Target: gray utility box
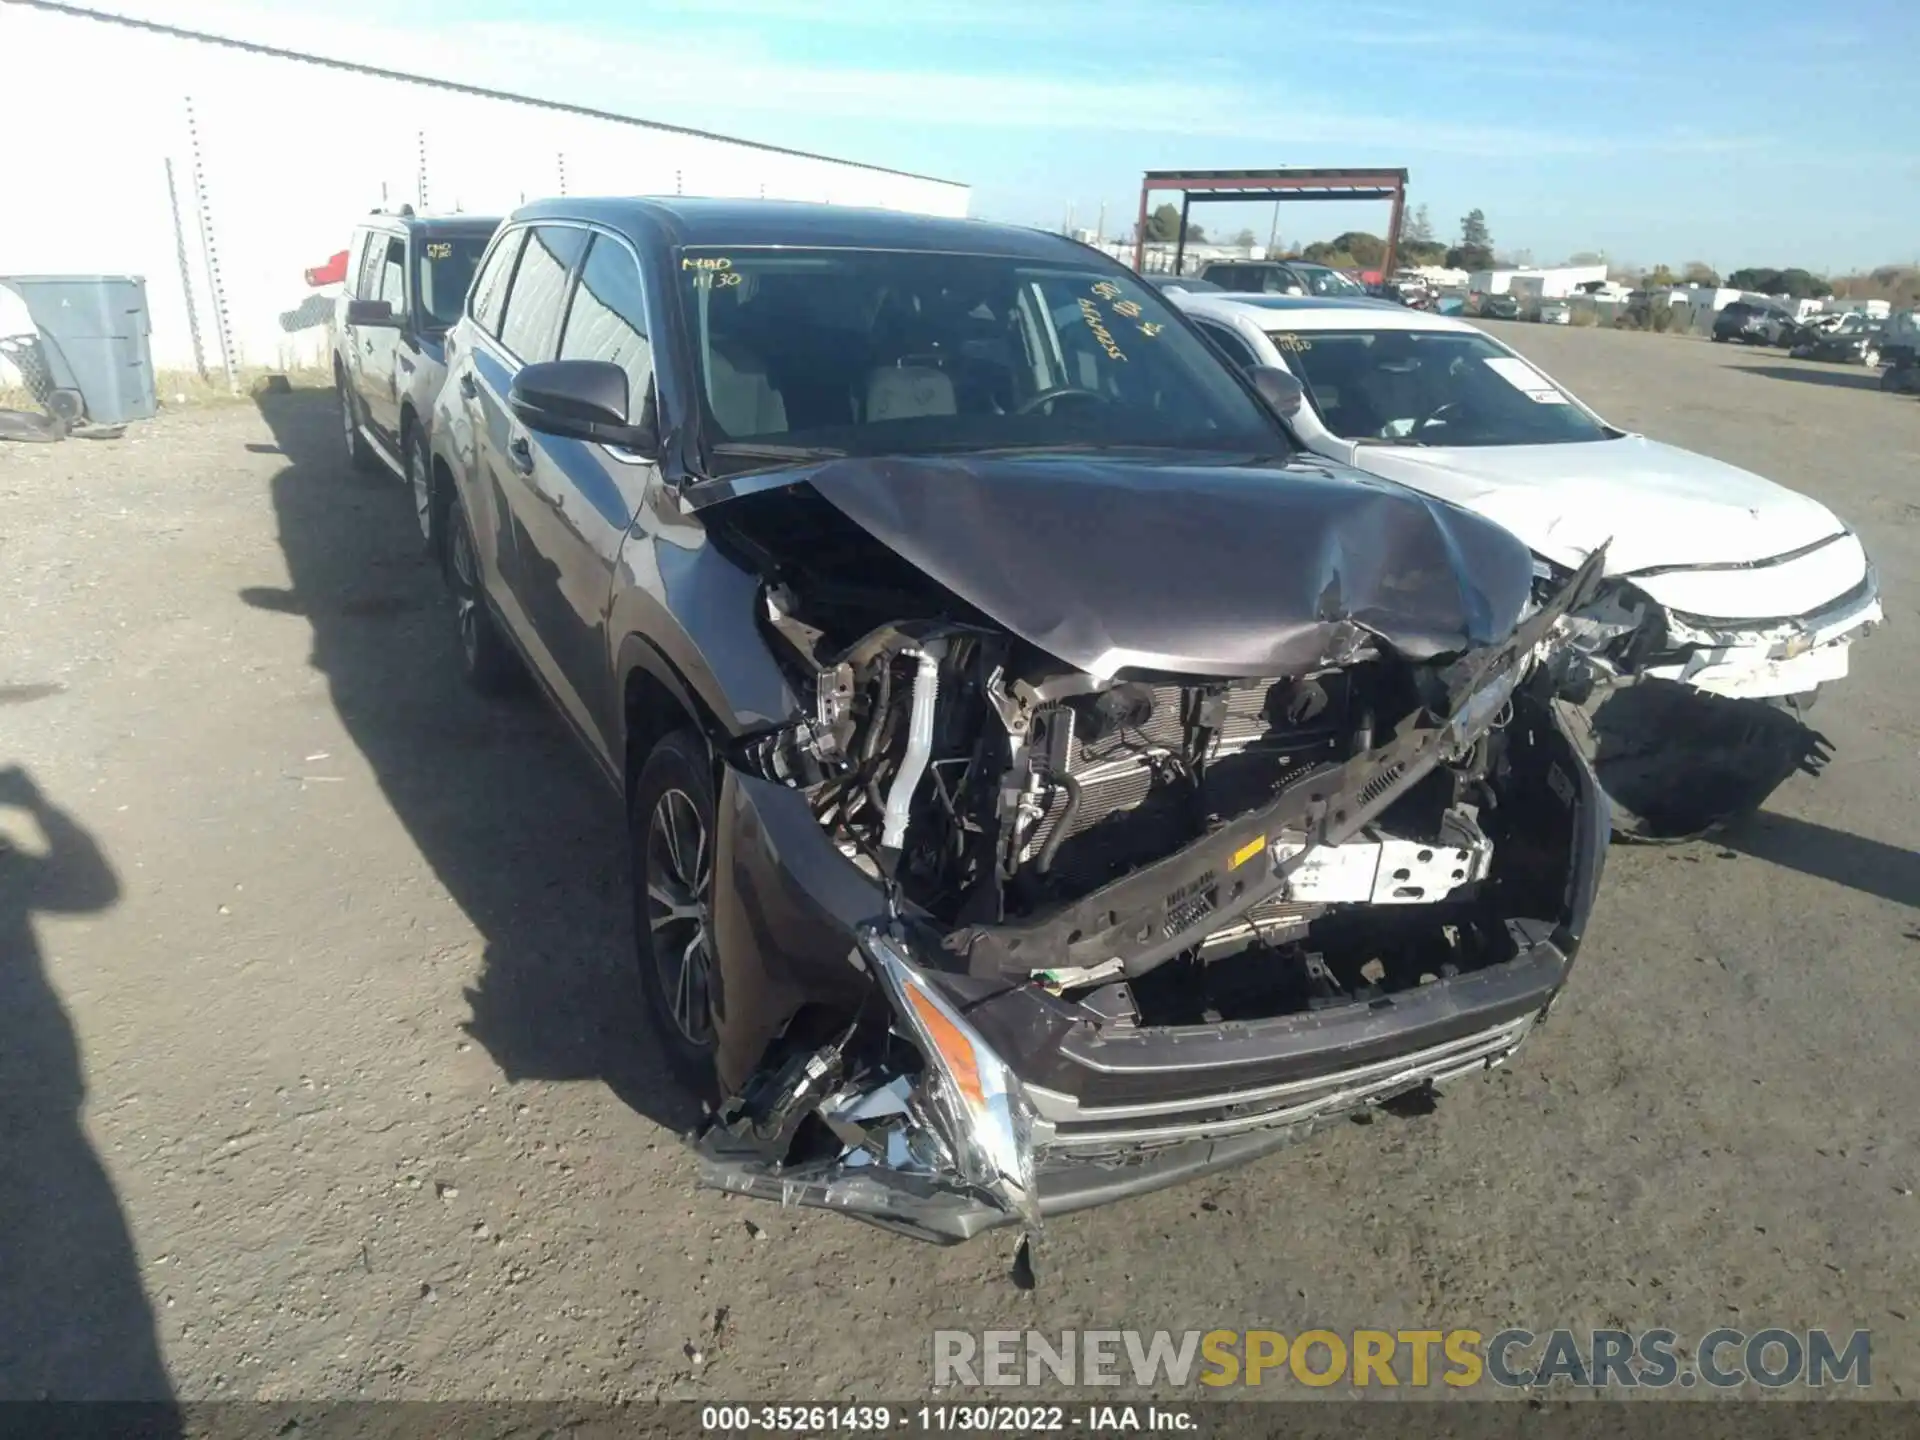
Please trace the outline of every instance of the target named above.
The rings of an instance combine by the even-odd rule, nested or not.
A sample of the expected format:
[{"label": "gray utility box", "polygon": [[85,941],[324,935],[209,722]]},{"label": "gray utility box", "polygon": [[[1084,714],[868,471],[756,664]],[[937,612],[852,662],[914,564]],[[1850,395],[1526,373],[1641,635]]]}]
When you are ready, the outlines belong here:
[{"label": "gray utility box", "polygon": [[0,276],[0,284],[18,293],[38,331],[39,346],[52,386],[78,391],[83,400],[86,420],[103,426],[150,418],[157,414],[157,397],[150,345],[150,326],[144,282],[139,276],[68,276]]}]

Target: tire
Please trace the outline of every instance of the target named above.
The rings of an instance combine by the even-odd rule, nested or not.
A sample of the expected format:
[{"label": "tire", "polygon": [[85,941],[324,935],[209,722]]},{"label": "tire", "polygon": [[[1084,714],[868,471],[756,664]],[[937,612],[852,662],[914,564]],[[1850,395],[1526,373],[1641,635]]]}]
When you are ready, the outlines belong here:
[{"label": "tire", "polygon": [[430,557],[438,553],[436,528],[431,485],[431,464],[422,428],[416,423],[407,426],[403,439],[403,450],[405,474],[414,507],[416,520],[425,552]]},{"label": "tire", "polygon": [[485,585],[471,524],[457,497],[448,508],[449,552],[447,579],[454,603],[461,671],[470,686],[483,695],[498,696],[514,691],[521,676],[518,659],[498,627],[486,599]]},{"label": "tire", "polygon": [[661,740],[647,757],[631,793],[629,824],[636,958],[647,1011],[663,1055],[676,1078],[698,1098],[711,1101],[718,1096],[714,1018],[718,971],[713,950],[711,914],[715,811],[710,758],[705,744],[695,732],[681,729]]},{"label": "tire", "polygon": [[1881,360],[1880,352],[1876,349],[1870,347],[1863,351],[1861,357],[1863,365],[1870,369],[1878,369]]},{"label": "tire", "polygon": [[371,472],[379,468],[379,460],[361,432],[358,407],[341,367],[335,366],[336,391],[342,436],[351,469],[362,472]]}]

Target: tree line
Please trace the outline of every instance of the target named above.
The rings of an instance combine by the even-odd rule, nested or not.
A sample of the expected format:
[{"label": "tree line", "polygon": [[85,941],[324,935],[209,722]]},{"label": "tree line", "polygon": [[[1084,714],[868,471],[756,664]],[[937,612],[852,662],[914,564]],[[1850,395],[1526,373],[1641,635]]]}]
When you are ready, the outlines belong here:
[{"label": "tree line", "polygon": [[[1492,268],[1496,262],[1489,228],[1483,211],[1476,207],[1461,219],[1459,243],[1450,246],[1436,238],[1426,205],[1416,206],[1404,219],[1397,259],[1405,265],[1440,265],[1469,270]],[[1296,249],[1283,247],[1278,258],[1297,259],[1341,269],[1377,269],[1386,261],[1386,239],[1368,232],[1348,231],[1327,240],[1314,241]],[[1180,237],[1180,208],[1165,202],[1149,214],[1144,237],[1150,242],[1173,243]],[[1250,247],[1260,242],[1252,228],[1243,228],[1221,243]],[[1185,237],[1189,244],[1210,243],[1204,226],[1189,220]]]},{"label": "tree line", "polygon": [[[1877,298],[1904,305],[1920,305],[1920,266],[1883,266],[1862,275],[1837,277],[1833,282],[1799,267],[1743,267],[1722,277],[1709,263],[1695,259],[1676,269],[1660,263],[1636,276],[1643,289],[1687,285],[1724,287],[1794,298]],[[1396,261],[1406,266],[1439,266],[1470,271],[1491,269],[1505,261],[1497,257],[1485,213],[1476,207],[1460,220],[1458,243],[1450,245],[1436,237],[1426,204],[1415,206],[1404,218]],[[1303,260],[1345,270],[1375,270],[1386,262],[1386,239],[1368,232],[1350,231],[1298,247],[1281,247],[1276,258]],[[1180,209],[1164,202],[1147,217],[1146,240],[1172,243],[1180,236]],[[1221,243],[1249,247],[1260,243],[1253,229],[1243,228]],[[1571,265],[1604,263],[1604,255],[1585,251],[1568,258]],[[1208,236],[1200,224],[1188,222],[1187,242],[1208,243]],[[1527,257],[1510,257],[1515,264]]]}]

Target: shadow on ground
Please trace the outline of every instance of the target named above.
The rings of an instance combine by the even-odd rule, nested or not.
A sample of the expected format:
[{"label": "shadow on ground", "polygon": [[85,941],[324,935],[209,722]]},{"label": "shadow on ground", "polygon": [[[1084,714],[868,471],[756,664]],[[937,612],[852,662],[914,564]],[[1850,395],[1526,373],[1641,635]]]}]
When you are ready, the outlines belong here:
[{"label": "shadow on ground", "polygon": [[1859,367],[1835,365],[1825,368],[1799,368],[1777,365],[1728,367],[1742,373],[1782,380],[1834,387],[1877,391],[1881,386],[1878,372]]},{"label": "shadow on ground", "polygon": [[646,1026],[633,958],[624,826],[620,804],[538,696],[484,701],[459,678],[454,621],[439,577],[422,552],[410,498],[397,478],[355,472],[346,461],[329,391],[260,396],[258,404],[288,464],[273,477],[271,493],[291,588],[250,587],[240,597],[255,608],[304,620],[312,632],[312,665],[325,674],[336,711],[428,865],[485,940],[482,974],[466,997],[473,1013],[467,1028],[509,1079],[602,1080],[632,1107],[676,1132],[698,1119],[693,1101],[671,1081]]},{"label": "shadow on ground", "polygon": [[[17,768],[0,766],[0,810],[27,817],[36,835],[0,830],[0,1401],[45,1399],[171,1401],[172,1395],[130,1230],[113,1187],[82,1126],[85,1079],[75,1030],[51,983],[33,926],[33,916],[94,914],[114,906],[121,892],[115,873],[93,837]],[[146,1433],[167,1433],[173,1428],[157,1413]]]},{"label": "shadow on ground", "polygon": [[1813,822],[1773,813],[1760,813],[1731,826],[1713,838],[1731,850],[1911,908],[1920,909],[1920,854]]}]

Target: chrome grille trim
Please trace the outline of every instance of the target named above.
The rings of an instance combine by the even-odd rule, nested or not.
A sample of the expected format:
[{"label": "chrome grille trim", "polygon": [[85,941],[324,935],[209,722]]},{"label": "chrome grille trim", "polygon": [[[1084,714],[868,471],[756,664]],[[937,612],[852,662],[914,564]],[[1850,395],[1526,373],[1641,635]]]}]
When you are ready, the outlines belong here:
[{"label": "chrome grille trim", "polygon": [[[1282,1126],[1365,1107],[1422,1084],[1450,1079],[1473,1069],[1490,1068],[1504,1060],[1523,1040],[1537,1017],[1531,1013],[1481,1032],[1420,1051],[1349,1069],[1242,1091],[1228,1091],[1212,1096],[1083,1109],[1072,1096],[1027,1086],[1041,1118],[1035,1137],[1051,1153],[1093,1151],[1219,1138],[1267,1127]],[[1250,1106],[1261,1107],[1252,1113],[1185,1119],[1180,1117]]]}]

